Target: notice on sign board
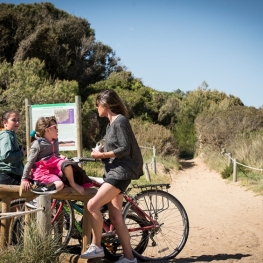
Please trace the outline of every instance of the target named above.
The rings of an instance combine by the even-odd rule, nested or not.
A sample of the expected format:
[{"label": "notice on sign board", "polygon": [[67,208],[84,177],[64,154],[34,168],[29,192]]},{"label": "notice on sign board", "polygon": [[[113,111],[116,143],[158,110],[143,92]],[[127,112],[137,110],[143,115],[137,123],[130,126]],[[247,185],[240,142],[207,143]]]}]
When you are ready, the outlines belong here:
[{"label": "notice on sign board", "polygon": [[58,127],[59,151],[70,151],[78,149],[76,144],[77,140],[76,117],[76,103],[62,103],[60,104],[47,104],[31,105],[31,115],[30,113],[31,118],[30,125],[31,125],[30,129],[33,130],[35,129],[35,125],[39,117],[46,117],[55,116],[57,121]]}]

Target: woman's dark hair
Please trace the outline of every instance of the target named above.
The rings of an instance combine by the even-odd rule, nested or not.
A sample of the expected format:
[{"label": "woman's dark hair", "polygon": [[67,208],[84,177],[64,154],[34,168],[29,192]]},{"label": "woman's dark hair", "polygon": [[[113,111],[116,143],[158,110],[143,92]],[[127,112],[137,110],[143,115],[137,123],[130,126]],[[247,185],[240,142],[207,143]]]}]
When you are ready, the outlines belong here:
[{"label": "woman's dark hair", "polygon": [[104,106],[110,108],[111,111],[116,114],[121,114],[125,116],[126,117],[128,117],[128,112],[126,107],[123,102],[115,91],[113,90],[108,89],[108,90],[101,91],[97,96],[96,99],[96,106],[98,106],[98,102],[99,103]]},{"label": "woman's dark hair", "polygon": [[15,110],[10,110],[6,111],[2,114],[1,119],[0,125],[0,129],[3,129],[4,127],[4,121],[8,121],[8,118],[9,120],[11,114],[14,113],[18,115],[19,117],[19,112]]}]

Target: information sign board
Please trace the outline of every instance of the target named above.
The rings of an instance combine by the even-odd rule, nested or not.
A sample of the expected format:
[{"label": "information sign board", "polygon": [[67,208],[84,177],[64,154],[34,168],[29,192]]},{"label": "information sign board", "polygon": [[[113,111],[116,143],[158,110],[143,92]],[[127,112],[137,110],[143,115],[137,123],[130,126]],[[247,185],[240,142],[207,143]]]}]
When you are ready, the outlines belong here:
[{"label": "information sign board", "polygon": [[30,130],[34,130],[36,122],[39,117],[46,117],[55,116],[58,124],[58,128],[59,150],[62,151],[68,151],[77,150],[77,138],[76,115],[76,103],[61,103],[59,104],[47,104],[31,105],[30,112],[31,119],[30,122]]}]

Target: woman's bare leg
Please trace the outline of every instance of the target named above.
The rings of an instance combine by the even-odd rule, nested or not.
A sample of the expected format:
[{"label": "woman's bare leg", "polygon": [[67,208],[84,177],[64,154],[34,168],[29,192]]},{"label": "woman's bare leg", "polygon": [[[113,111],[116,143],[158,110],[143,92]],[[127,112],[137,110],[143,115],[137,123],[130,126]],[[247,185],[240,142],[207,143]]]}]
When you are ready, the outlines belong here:
[{"label": "woman's bare leg", "polygon": [[130,242],[130,236],[127,227],[124,222],[122,215],[122,214],[123,195],[119,193],[108,205],[111,223],[114,225],[121,243],[123,250],[125,259],[126,258],[132,260],[134,257],[132,252],[132,248]]},{"label": "woman's bare leg", "polygon": [[101,247],[101,240],[103,225],[103,220],[102,215],[100,210],[102,206],[108,203],[117,196],[120,192],[121,191],[108,183],[104,183],[98,190],[98,191],[94,197],[89,200],[87,206],[88,210],[91,214],[91,225],[93,232],[92,243],[98,246],[99,247]]}]

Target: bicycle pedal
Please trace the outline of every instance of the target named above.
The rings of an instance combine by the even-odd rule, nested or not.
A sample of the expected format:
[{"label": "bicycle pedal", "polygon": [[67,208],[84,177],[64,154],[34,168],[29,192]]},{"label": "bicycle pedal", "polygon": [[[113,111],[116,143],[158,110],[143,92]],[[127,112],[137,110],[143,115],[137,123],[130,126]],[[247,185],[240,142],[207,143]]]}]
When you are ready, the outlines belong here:
[{"label": "bicycle pedal", "polygon": [[72,230],[71,237],[74,239],[81,239],[82,237],[81,232],[80,234],[76,228],[73,228]]},{"label": "bicycle pedal", "polygon": [[115,231],[108,231],[110,232],[102,233],[102,237],[113,236],[115,235]]}]

